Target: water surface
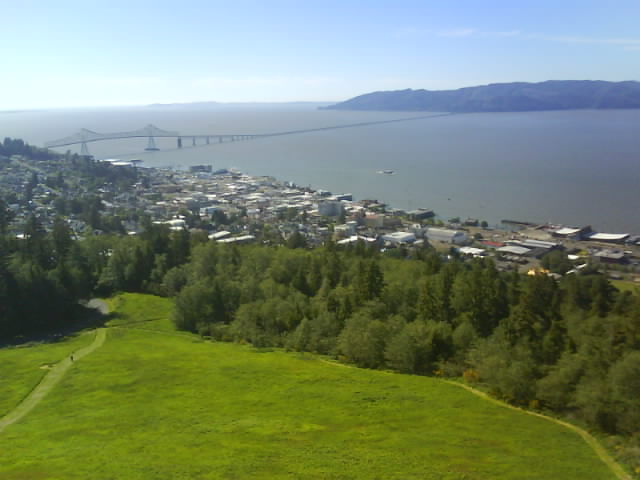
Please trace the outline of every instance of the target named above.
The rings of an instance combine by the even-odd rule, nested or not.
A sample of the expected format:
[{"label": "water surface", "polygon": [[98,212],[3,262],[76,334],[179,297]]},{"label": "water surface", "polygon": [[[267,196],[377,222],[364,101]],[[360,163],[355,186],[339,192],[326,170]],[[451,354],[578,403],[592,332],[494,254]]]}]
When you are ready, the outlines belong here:
[{"label": "water surface", "polygon": [[[167,151],[144,153],[146,139],[89,143],[90,151],[99,158],[116,156],[140,157],[149,166],[185,166],[205,163],[220,167],[234,167],[251,174],[263,174],[337,192],[352,192],[356,198],[376,198],[399,208],[431,208],[444,217],[474,217],[495,223],[504,218],[542,222],[548,221],[575,225],[592,224],[595,228],[608,231],[640,232],[640,110],[601,110],[597,111],[572,111],[466,114],[262,139],[175,150],[175,140],[157,140],[158,145]],[[262,133],[400,118],[415,115],[403,113],[321,111],[302,106],[289,109],[218,109],[191,111],[177,108],[144,108],[0,113],[0,136],[21,137],[34,145],[69,135],[82,127],[99,132],[135,130],[151,122],[161,128],[186,133]],[[393,168],[395,175],[382,175],[375,172]]]}]

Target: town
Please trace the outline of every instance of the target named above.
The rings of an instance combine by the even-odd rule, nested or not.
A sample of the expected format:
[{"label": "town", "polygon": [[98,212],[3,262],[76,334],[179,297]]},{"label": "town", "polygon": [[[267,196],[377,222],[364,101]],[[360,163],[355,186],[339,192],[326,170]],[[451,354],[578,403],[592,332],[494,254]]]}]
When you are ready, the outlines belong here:
[{"label": "town", "polygon": [[640,285],[640,235],[595,233],[590,226],[574,228],[557,225],[540,225],[505,220],[499,227],[491,227],[483,220],[453,218],[443,221],[427,208],[408,211],[392,208],[374,199],[355,200],[350,193],[336,194],[328,191],[303,187],[267,176],[249,176],[233,169],[215,169],[210,165],[199,165],[180,170],[142,167],[141,162],[116,159],[97,161],[91,157],[68,153],[64,155],[40,152],[39,156],[18,155],[0,156],[0,168],[3,178],[0,194],[7,205],[7,231],[22,239],[25,235],[24,226],[29,216],[34,215],[45,230],[51,230],[56,216],[64,218],[75,238],[112,233],[135,235],[144,230],[144,220],[163,225],[174,231],[187,229],[221,243],[244,243],[285,244],[296,247],[315,247],[331,240],[340,245],[362,243],[374,246],[391,256],[410,256],[413,250],[430,246],[446,255],[477,257],[493,257],[499,270],[513,270],[531,274],[544,273],[554,276],[577,273],[586,268],[604,271],[614,281]]}]

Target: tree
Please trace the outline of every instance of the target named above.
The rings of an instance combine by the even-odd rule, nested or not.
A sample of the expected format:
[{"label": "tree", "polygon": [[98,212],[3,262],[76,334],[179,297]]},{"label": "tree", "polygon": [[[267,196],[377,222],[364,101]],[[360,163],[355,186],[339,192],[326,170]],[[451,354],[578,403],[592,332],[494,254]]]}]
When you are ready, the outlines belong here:
[{"label": "tree", "polygon": [[172,318],[174,323],[178,329],[195,332],[199,324],[213,323],[214,307],[212,303],[213,289],[203,282],[198,282],[184,287],[176,297],[174,312]]},{"label": "tree", "polygon": [[25,186],[25,201],[30,202],[33,198],[33,189],[37,186],[39,182],[38,177],[36,172],[32,172],[30,179],[26,185]]},{"label": "tree", "polygon": [[35,214],[29,214],[23,228],[24,233],[23,258],[34,263],[43,268],[47,268],[51,262],[51,257],[47,243],[46,233],[40,221]]},{"label": "tree", "polygon": [[65,221],[61,217],[57,216],[54,220],[51,236],[53,242],[55,258],[58,263],[68,255],[73,241],[71,237],[71,230]]},{"label": "tree", "polygon": [[82,218],[91,228],[96,229],[101,229],[102,226],[101,221],[100,211],[102,208],[102,200],[98,197],[93,196],[84,199],[82,205]]},{"label": "tree", "polygon": [[612,307],[615,290],[603,275],[596,275],[593,280],[590,295],[592,299],[591,306],[592,312],[600,317],[605,317]]},{"label": "tree", "polygon": [[287,247],[292,249],[301,248],[307,248],[307,241],[304,235],[297,231],[291,234],[287,240]]},{"label": "tree", "polygon": [[630,434],[640,431],[640,410],[638,407],[638,399],[640,399],[640,351],[630,351],[617,362],[611,368],[608,376],[610,380],[612,398],[615,405],[617,419],[616,426],[618,430]]},{"label": "tree", "polygon": [[402,373],[416,373],[417,346],[414,338],[406,327],[390,339],[385,350],[385,358],[389,367]]},{"label": "tree", "polygon": [[526,404],[534,398],[535,386],[535,379],[537,375],[536,367],[529,348],[524,342],[511,346],[501,334],[495,334],[491,337],[478,342],[475,348],[471,350],[469,357],[470,364],[478,372],[480,379],[488,384],[493,393],[506,400],[518,404]]},{"label": "tree", "polygon": [[0,197],[0,235],[5,234],[10,223],[13,220],[14,216],[13,212],[11,211],[5,201]]},{"label": "tree", "polygon": [[501,319],[508,315],[507,289],[492,261],[474,260],[470,270],[462,272],[456,276],[453,286],[452,304],[457,314],[468,313],[474,328],[480,335],[485,337],[491,334]]},{"label": "tree", "polygon": [[186,263],[190,255],[191,247],[190,234],[188,230],[182,230],[171,233],[168,248],[168,264],[171,266],[177,266]]},{"label": "tree", "polygon": [[188,282],[188,273],[187,269],[183,266],[178,266],[172,268],[167,271],[163,279],[163,285],[166,291],[169,296],[176,296]]},{"label": "tree", "polygon": [[582,376],[576,388],[575,399],[574,405],[578,407],[580,415],[588,422],[607,432],[612,433],[616,432],[616,418],[614,405],[612,401],[609,383],[605,377],[606,372],[600,372],[596,370],[591,370]]},{"label": "tree", "polygon": [[364,302],[375,299],[379,297],[384,287],[384,277],[377,261],[372,259],[370,260],[361,260],[358,264],[358,269],[355,287],[359,302]]},{"label": "tree", "polygon": [[212,214],[211,219],[212,221],[216,226],[225,225],[229,224],[229,220],[225,212],[219,209],[215,209]]},{"label": "tree", "polygon": [[8,252],[2,237],[0,237],[0,338],[6,338],[17,331],[18,327],[15,323],[17,306],[19,301],[16,282],[14,276],[8,268]]},{"label": "tree", "polygon": [[558,250],[553,250],[541,257],[541,265],[552,272],[557,273],[563,275],[573,267],[572,263],[569,260],[566,253],[562,251]]},{"label": "tree", "polygon": [[545,405],[557,410],[565,410],[574,404],[575,400],[575,389],[578,382],[584,373],[585,368],[585,364],[581,356],[575,353],[566,352],[560,359],[557,364],[552,367],[548,374],[537,382],[536,393],[537,398],[543,401]]},{"label": "tree", "polygon": [[423,282],[420,290],[418,306],[418,312],[421,319],[425,321],[428,320],[451,322],[454,314],[451,302],[451,291],[454,278],[450,269],[445,269],[441,273],[427,277]]},{"label": "tree", "polygon": [[384,354],[388,331],[387,327],[382,321],[372,318],[367,310],[365,309],[358,312],[348,319],[343,330],[340,335],[338,341],[338,350],[345,356],[347,360],[363,367],[370,368],[376,368],[383,364],[384,360]]},{"label": "tree", "polygon": [[310,345],[311,341],[312,331],[311,322],[305,316],[302,320],[291,336],[288,343],[290,347],[297,351],[307,351],[311,350]]}]

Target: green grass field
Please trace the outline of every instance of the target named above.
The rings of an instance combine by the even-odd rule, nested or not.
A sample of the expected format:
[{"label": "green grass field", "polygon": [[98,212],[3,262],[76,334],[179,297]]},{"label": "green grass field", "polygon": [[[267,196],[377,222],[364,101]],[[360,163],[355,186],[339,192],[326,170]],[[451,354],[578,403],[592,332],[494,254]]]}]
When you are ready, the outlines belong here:
[{"label": "green grass field", "polygon": [[[0,434],[0,477],[4,480],[33,479],[301,479],[610,479],[614,476],[577,434],[545,420],[495,405],[452,385],[436,379],[357,369],[328,363],[319,357],[274,351],[257,351],[248,346],[200,341],[198,337],[171,333],[168,301],[147,296],[126,295],[110,301],[116,312],[105,345],[73,366],[46,398],[27,416]],[[10,384],[26,381],[20,376],[9,376]],[[25,367],[32,354],[24,355]]]},{"label": "green grass field", "polygon": [[94,337],[93,331],[78,335],[65,338],[53,343],[43,343],[0,349],[0,409],[0,417],[11,409],[29,393],[47,372],[46,366],[53,364],[69,355],[74,351],[90,343]]}]

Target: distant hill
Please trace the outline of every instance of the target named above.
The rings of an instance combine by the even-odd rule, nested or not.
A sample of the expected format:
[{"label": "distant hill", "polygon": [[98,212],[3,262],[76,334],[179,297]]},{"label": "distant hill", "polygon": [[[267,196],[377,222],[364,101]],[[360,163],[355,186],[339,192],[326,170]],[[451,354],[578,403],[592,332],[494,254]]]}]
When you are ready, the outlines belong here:
[{"label": "distant hill", "polygon": [[529,83],[523,82],[494,84],[450,90],[432,91],[422,89],[418,90],[411,89],[368,93],[324,108],[339,110],[417,111],[462,112],[506,112],[579,109],[627,109],[640,108],[640,82],[633,81],[615,82],[570,80],[568,81],[547,81],[539,83]]},{"label": "distant hill", "polygon": [[275,109],[282,110],[305,110],[325,107],[332,102],[307,102],[303,101],[295,102],[230,102],[202,101],[200,102],[178,103],[158,103],[147,105],[146,108],[163,109],[188,110],[267,110]]}]

